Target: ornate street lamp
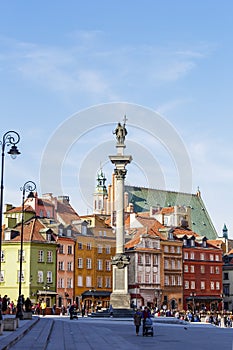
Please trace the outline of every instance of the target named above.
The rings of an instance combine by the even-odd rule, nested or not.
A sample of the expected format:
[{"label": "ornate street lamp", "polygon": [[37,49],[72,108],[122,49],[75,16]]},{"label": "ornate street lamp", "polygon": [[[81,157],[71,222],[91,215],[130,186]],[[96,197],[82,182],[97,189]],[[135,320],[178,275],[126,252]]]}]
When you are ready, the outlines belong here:
[{"label": "ornate street lamp", "polygon": [[27,198],[34,198],[34,194],[33,193],[36,189],[36,184],[32,181],[27,181],[20,190],[23,191],[22,200],[22,210],[21,229],[21,236],[20,255],[20,262],[19,281],[18,301],[17,306],[17,312],[16,317],[20,318],[21,320],[23,317],[23,302],[21,290],[22,288],[22,272],[23,252],[23,246],[24,226],[24,211],[25,193],[29,191]]},{"label": "ornate street lamp", "polygon": [[[1,169],[1,176],[0,197],[0,284],[2,280],[2,272],[1,268],[2,256],[2,225],[3,205],[3,191],[4,187],[3,183],[4,169],[5,147],[11,145],[11,147],[9,151],[8,150],[8,154],[10,154],[13,159],[17,157],[16,156],[20,154],[19,150],[17,148],[16,144],[20,141],[20,137],[18,133],[14,131],[7,131],[3,136],[3,138],[1,142],[0,140],[0,144],[2,148]],[[0,310],[0,321],[2,318],[1,307]]]}]

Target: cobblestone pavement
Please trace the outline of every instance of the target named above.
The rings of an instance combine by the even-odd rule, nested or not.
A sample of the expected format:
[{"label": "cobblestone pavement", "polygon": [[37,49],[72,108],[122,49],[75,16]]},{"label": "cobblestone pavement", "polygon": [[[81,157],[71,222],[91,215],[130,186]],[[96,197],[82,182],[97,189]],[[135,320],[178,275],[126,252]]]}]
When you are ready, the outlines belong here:
[{"label": "cobblestone pavement", "polygon": [[132,320],[122,319],[100,319],[82,318],[71,320],[67,317],[46,317],[41,319],[32,328],[32,329],[10,348],[15,349],[71,350],[75,349],[86,350],[138,350],[147,347],[152,349],[167,350],[189,349],[190,350],[211,350],[214,348],[222,348],[225,350],[233,350],[232,342],[233,338],[233,328],[222,328],[206,324],[193,323],[189,324],[178,324],[154,323],[154,336],[142,337],[142,327],[138,337],[135,333],[135,327]]}]

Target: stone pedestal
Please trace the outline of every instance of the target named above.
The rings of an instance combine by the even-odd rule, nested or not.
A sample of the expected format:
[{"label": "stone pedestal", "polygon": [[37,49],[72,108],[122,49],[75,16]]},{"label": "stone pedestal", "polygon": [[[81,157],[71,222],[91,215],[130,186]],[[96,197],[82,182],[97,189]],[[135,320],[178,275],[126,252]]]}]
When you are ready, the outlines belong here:
[{"label": "stone pedestal", "polygon": [[32,312],[23,312],[23,317],[24,321],[26,318],[27,320],[32,319]]},{"label": "stone pedestal", "polygon": [[12,331],[16,330],[17,326],[17,319],[15,318],[7,318],[3,320],[3,330],[6,331]]}]

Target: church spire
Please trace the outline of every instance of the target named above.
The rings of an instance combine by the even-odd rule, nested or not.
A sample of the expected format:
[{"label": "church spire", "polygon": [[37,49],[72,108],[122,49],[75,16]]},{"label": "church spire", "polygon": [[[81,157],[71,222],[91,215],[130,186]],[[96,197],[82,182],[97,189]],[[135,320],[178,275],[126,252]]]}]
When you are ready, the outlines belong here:
[{"label": "church spire", "polygon": [[223,233],[223,238],[228,239],[228,230],[226,226],[226,225],[225,223],[222,231]]},{"label": "church spire", "polygon": [[105,205],[105,200],[107,197],[107,196],[106,178],[101,167],[100,170],[97,175],[97,183],[96,188],[94,194],[94,206],[93,210],[94,214],[101,214],[105,213],[106,210]]}]

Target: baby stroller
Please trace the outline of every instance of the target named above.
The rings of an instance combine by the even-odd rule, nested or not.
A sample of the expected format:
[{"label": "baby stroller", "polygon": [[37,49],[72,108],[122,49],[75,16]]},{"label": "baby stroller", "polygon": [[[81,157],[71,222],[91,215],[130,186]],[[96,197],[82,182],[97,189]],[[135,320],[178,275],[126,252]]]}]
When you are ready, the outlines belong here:
[{"label": "baby stroller", "polygon": [[145,322],[144,320],[143,329],[143,336],[146,336],[151,335],[153,338],[153,323],[151,319],[150,318],[146,318]]}]

